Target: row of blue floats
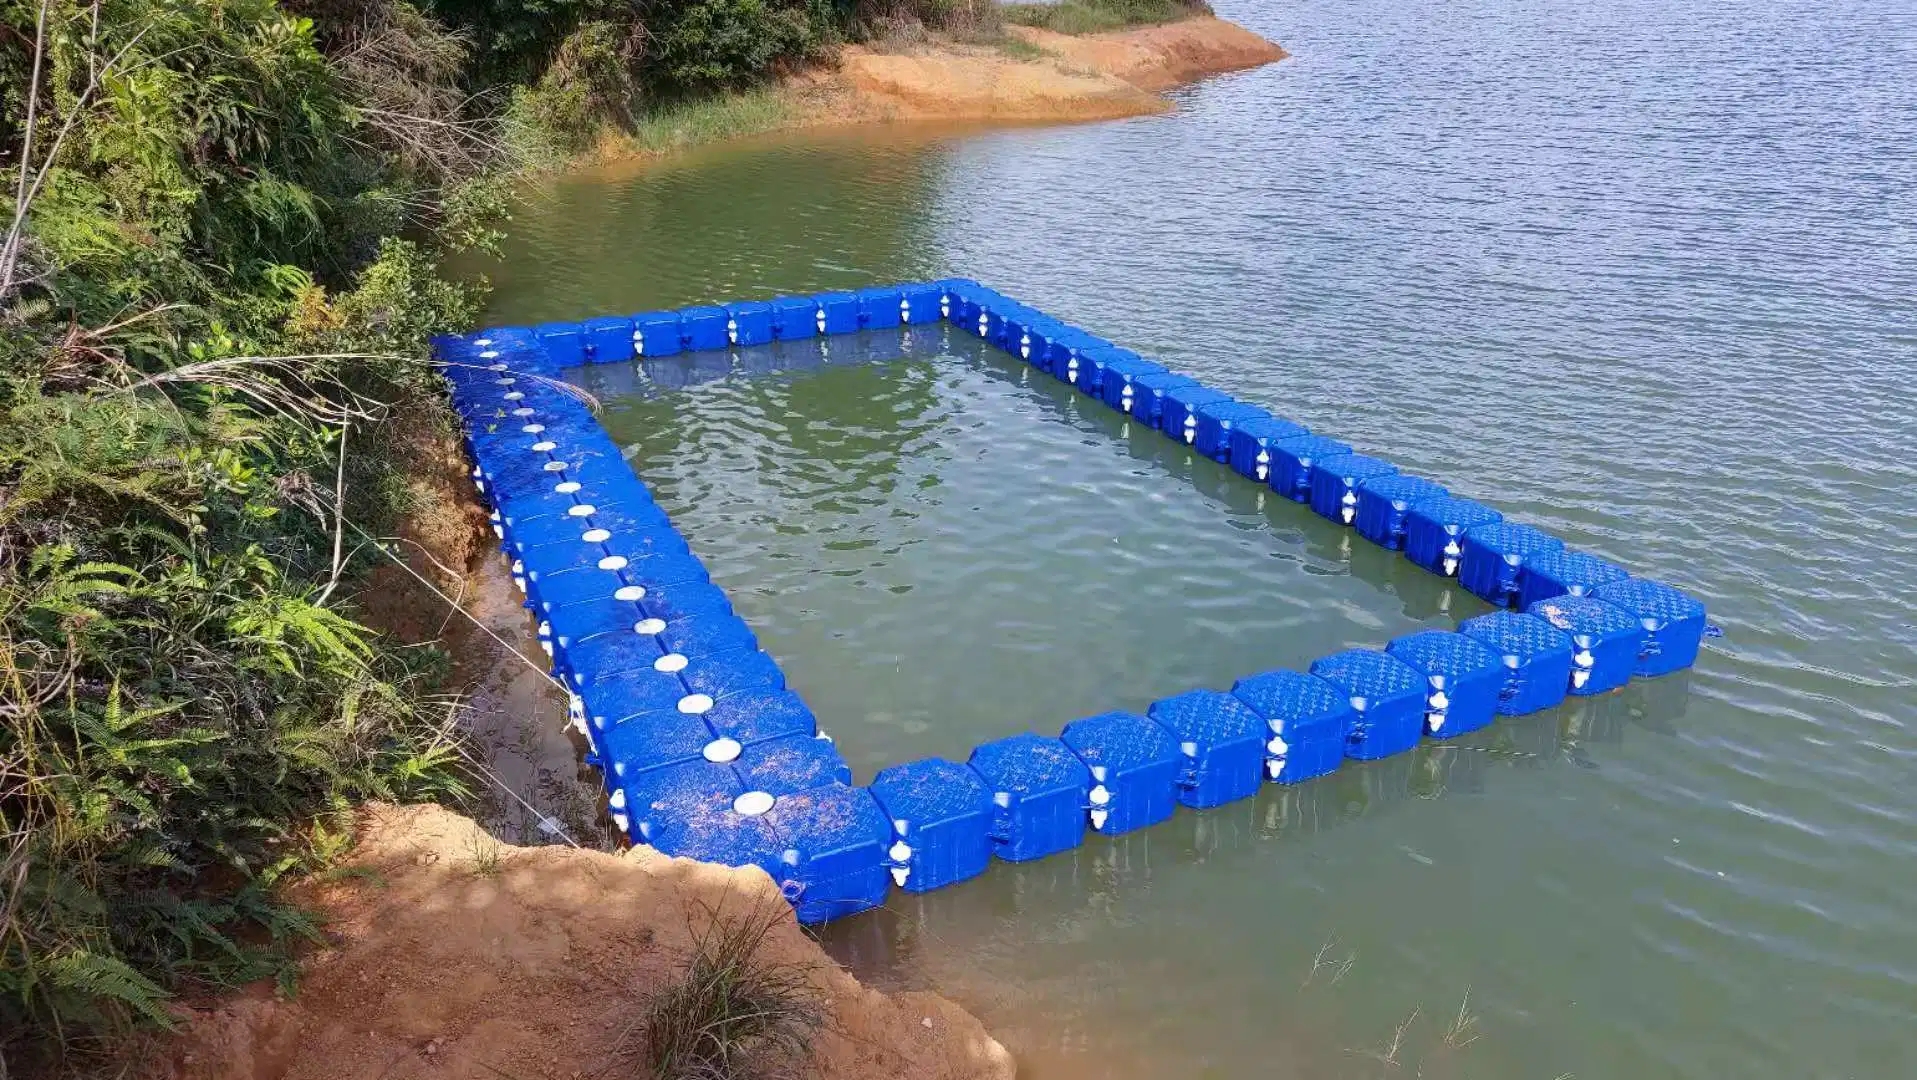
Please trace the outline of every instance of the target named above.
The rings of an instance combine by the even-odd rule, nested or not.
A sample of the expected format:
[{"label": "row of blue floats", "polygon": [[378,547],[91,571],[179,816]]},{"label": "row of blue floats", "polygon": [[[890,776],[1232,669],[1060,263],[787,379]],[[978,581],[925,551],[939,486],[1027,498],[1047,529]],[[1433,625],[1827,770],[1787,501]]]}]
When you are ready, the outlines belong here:
[{"label": "row of blue floats", "polygon": [[[536,326],[498,328],[436,343],[494,526],[608,787],[611,814],[632,839],[673,855],[766,869],[806,923],[825,921],[882,904],[890,887],[926,892],[981,874],[993,859],[1030,861],[1078,846],[1089,831],[1120,835],[1167,819],[1179,805],[1201,809],[1252,796],[1264,782],[1297,783],[1334,771],[1344,759],[1374,760],[1536,710],[1690,666],[1706,630],[1703,604],[1672,587],[1641,578],[1328,436],[1231,397],[964,279]],[[561,368],[931,322],[943,318],[1170,437],[1477,594],[1498,608],[1451,631],[1430,630],[1318,659],[1306,672],[1279,670],[1166,698],[1139,712],[1112,712],[1071,722],[1057,737],[1023,734],[981,745],[964,764],[936,758],[890,767],[858,788],[845,761],[579,396],[556,378]]]}]

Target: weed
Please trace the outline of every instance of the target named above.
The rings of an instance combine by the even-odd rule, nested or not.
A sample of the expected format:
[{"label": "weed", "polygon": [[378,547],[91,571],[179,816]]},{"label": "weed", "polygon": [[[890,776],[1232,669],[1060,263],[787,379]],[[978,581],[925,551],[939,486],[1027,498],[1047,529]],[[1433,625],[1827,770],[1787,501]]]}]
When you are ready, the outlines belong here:
[{"label": "weed", "polygon": [[646,1060],[657,1080],[737,1080],[744,1077],[775,1079],[801,1076],[809,1065],[812,1042],[825,1024],[824,1004],[805,965],[768,958],[765,947],[771,932],[791,916],[783,904],[762,904],[747,914],[734,916],[709,909],[682,977],[648,1001],[641,1025]]},{"label": "weed", "polygon": [[1203,0],[1062,0],[1056,3],[1020,3],[1004,5],[1001,11],[1006,22],[1045,29],[1064,34],[1079,35],[1111,31],[1133,26],[1160,24],[1211,13],[1210,5]]}]

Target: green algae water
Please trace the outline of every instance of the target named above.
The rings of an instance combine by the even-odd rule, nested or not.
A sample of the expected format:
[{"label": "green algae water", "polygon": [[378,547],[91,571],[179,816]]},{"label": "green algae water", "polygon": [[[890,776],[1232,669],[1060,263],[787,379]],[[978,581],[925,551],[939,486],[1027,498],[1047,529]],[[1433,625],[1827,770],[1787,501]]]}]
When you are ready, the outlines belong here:
[{"label": "green algae water", "polygon": [[[1917,410],[1917,235],[1916,23],[1846,4],[1718,4],[1247,3],[1222,11],[1288,46],[1293,60],[1180,91],[1175,115],[1088,126],[991,132],[872,131],[715,147],[636,174],[569,177],[519,214],[491,318],[527,322],[961,273],[1537,524],[1584,549],[1696,592],[1725,629],[1693,670],[1294,787],[986,876],[826,928],[833,952],[879,986],[935,988],[978,1013],[1034,1077],[1903,1077],[1917,1071]],[[587,370],[608,427],[865,781],[880,766],[1068,721],[1480,614],[1478,600],[961,336],[918,332],[908,357],[878,364],[849,347],[796,369],[688,374],[668,361]]]}]

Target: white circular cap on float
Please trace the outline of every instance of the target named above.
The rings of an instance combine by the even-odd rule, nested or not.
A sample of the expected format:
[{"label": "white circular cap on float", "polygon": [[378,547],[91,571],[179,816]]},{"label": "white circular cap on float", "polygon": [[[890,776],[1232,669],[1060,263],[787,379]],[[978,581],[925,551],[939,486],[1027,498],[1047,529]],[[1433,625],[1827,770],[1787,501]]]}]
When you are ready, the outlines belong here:
[{"label": "white circular cap on float", "polygon": [[689,663],[688,658],[682,654],[676,653],[668,653],[655,660],[653,666],[655,670],[665,673],[675,673],[684,669]]},{"label": "white circular cap on float", "polygon": [[635,623],[633,628],[635,632],[644,635],[655,635],[661,633],[666,627],[665,621],[657,618],[647,618]]},{"label": "white circular cap on float", "polygon": [[771,794],[763,791],[751,791],[742,794],[735,799],[733,805],[734,811],[744,816],[753,817],[759,816],[769,811],[777,800]]},{"label": "white circular cap on float", "polygon": [[590,544],[597,543],[602,543],[610,539],[612,535],[608,529],[596,528],[585,532],[582,537],[583,541]]},{"label": "white circular cap on float", "polygon": [[564,471],[566,467],[566,463],[561,461],[551,461],[544,464],[543,469],[549,472],[559,472]]},{"label": "white circular cap on float", "polygon": [[522,407],[513,410],[512,415],[519,417],[528,417],[535,414],[535,410],[529,407]]},{"label": "white circular cap on float", "polygon": [[545,430],[545,425],[537,423],[526,424],[522,428],[522,432],[529,434],[539,434]]},{"label": "white circular cap on float", "polygon": [[516,379],[511,376],[503,376],[495,380],[495,385],[508,386],[516,384]]},{"label": "white circular cap on float", "polygon": [[721,737],[705,745],[702,752],[707,761],[715,763],[728,763],[737,759],[742,752],[742,744],[730,738]]},{"label": "white circular cap on float", "polygon": [[563,481],[555,485],[553,490],[557,493],[564,494],[571,494],[577,492],[581,486],[579,482],[573,481]]},{"label": "white circular cap on float", "polygon": [[582,517],[589,516],[596,512],[596,507],[592,504],[577,504],[568,508],[567,512],[569,516]]},{"label": "white circular cap on float", "polygon": [[[480,352],[480,357],[484,359],[496,359],[499,355],[498,351],[489,350]],[[504,370],[507,365],[501,364],[495,364],[492,369],[499,370]],[[480,344],[490,344],[488,341]]]},{"label": "white circular cap on float", "polygon": [[615,591],[614,598],[621,601],[637,601],[644,598],[647,593],[645,587],[638,585],[625,585]]},{"label": "white circular cap on float", "polygon": [[599,569],[610,571],[615,571],[623,569],[628,565],[628,560],[625,556],[613,555],[599,560],[597,564]]},{"label": "white circular cap on float", "polygon": [[515,390],[506,392],[504,396],[504,400],[511,401],[518,401],[524,398],[524,393]]},{"label": "white circular cap on float", "polygon": [[535,452],[547,452],[556,449],[556,443],[548,440],[535,443],[531,448]]},{"label": "white circular cap on float", "polygon": [[700,715],[710,710],[714,705],[713,699],[708,695],[701,693],[694,693],[681,698],[677,704],[677,708],[679,712],[690,715]]},{"label": "white circular cap on float", "polygon": [[912,858],[913,850],[910,845],[901,840],[896,842],[889,848],[887,853],[889,858],[898,863],[905,863]]}]

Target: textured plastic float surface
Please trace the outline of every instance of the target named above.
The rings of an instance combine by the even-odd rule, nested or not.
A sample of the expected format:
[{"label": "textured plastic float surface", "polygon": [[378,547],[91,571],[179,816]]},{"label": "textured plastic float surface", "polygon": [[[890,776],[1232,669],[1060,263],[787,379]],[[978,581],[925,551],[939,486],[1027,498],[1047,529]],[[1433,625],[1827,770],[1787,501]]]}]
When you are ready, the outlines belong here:
[{"label": "textured plastic float surface", "polygon": [[1340,766],[1358,718],[1346,692],[1317,676],[1282,669],[1238,680],[1232,693],[1262,717],[1271,736],[1267,743],[1266,771],[1269,778],[1282,783],[1297,783],[1333,772]]},{"label": "textured plastic float surface", "polygon": [[1263,718],[1238,698],[1223,692],[1199,689],[1155,702],[1148,711],[1151,719],[1167,729],[1179,742],[1179,749],[1187,760],[1181,777],[1179,798],[1185,805],[1202,809],[1221,805],[1255,794],[1263,779],[1265,770],[1266,723]]},{"label": "textured plastic float surface", "polygon": [[1345,695],[1356,716],[1345,755],[1356,760],[1376,760],[1414,748],[1423,733],[1426,683],[1423,674],[1383,652],[1357,648],[1322,658],[1312,664],[1309,673],[1328,682]]},{"label": "textured plastic float surface", "polygon": [[746,746],[772,739],[794,735],[813,736],[819,732],[816,717],[797,694],[788,690],[746,690],[716,701],[712,708],[702,714],[702,718],[715,737],[729,738]]},{"label": "textured plastic float surface", "polygon": [[1126,411],[1136,419],[1154,428],[1159,427],[1163,416],[1166,395],[1178,389],[1198,386],[1196,379],[1167,371],[1163,373],[1151,372],[1137,376],[1126,385],[1133,391],[1130,410],[1126,410],[1121,406],[1119,411]]},{"label": "textured plastic float surface", "polygon": [[816,294],[813,299],[816,305],[817,330],[823,334],[843,334],[855,332],[860,328],[860,309],[858,297],[851,292],[833,291]]},{"label": "textured plastic float surface", "polygon": [[1007,861],[1029,861],[1072,848],[1082,842],[1087,823],[1087,806],[1091,784],[1089,770],[1060,740],[1027,733],[981,745],[974,750],[968,762],[992,791],[995,807],[993,834],[995,855]]},{"label": "textured plastic float surface", "polygon": [[1147,377],[1158,378],[1170,377],[1171,373],[1164,366],[1149,360],[1142,359],[1121,365],[1107,367],[1101,388],[1102,398],[1107,405],[1117,411],[1130,414],[1136,390],[1134,384],[1136,380]]},{"label": "textured plastic float surface", "polygon": [[1198,425],[1198,409],[1207,406],[1222,406],[1234,400],[1220,391],[1195,384],[1170,388],[1164,394],[1157,425],[1170,439],[1190,445],[1195,445]]},{"label": "textured plastic float surface", "polygon": [[811,297],[781,296],[768,302],[772,313],[772,328],[775,339],[782,341],[794,341],[810,339],[818,335],[819,307]]},{"label": "textured plastic float surface", "polygon": [[1413,507],[1448,494],[1444,487],[1425,478],[1401,474],[1386,474],[1367,478],[1358,484],[1355,527],[1359,534],[1384,548],[1398,550],[1403,547],[1407,517]]},{"label": "textured plastic float surface", "polygon": [[1061,741],[1086,765],[1093,783],[1088,798],[1092,826],[1110,836],[1133,831],[1169,819],[1176,809],[1185,762],[1177,740],[1167,729],[1146,717],[1126,712],[1112,712],[1071,722],[1061,732]]},{"label": "textured plastic float surface", "polygon": [[1574,650],[1570,635],[1538,616],[1522,612],[1497,611],[1463,621],[1459,632],[1481,642],[1499,656],[1503,673],[1498,710],[1503,715],[1521,715],[1561,705],[1569,689]]},{"label": "textured plastic float surface", "polygon": [[1271,446],[1278,441],[1310,434],[1304,426],[1288,419],[1268,415],[1235,424],[1230,437],[1229,462],[1233,470],[1259,483],[1268,483],[1271,475]]},{"label": "textured plastic float surface", "polygon": [[1604,584],[1595,589],[1596,598],[1620,608],[1638,619],[1646,635],[1636,668],[1636,675],[1648,677],[1662,676],[1692,666],[1700,650],[1702,639],[1706,632],[1706,607],[1701,601],[1667,584],[1647,579],[1634,579]]},{"label": "textured plastic float surface", "polygon": [[1302,503],[1309,502],[1312,467],[1318,459],[1351,452],[1350,446],[1338,440],[1313,433],[1275,441],[1270,445],[1271,467],[1269,485],[1273,491],[1286,498]]},{"label": "textured plastic float surface", "polygon": [[1624,686],[1635,671],[1645,637],[1643,626],[1634,615],[1599,598],[1566,596],[1539,601],[1526,610],[1568,634],[1574,645],[1569,693],[1580,696],[1600,694]]},{"label": "textured plastic float surface", "polygon": [[728,317],[728,336],[731,344],[744,347],[768,344],[773,340],[773,311],[770,303],[749,301],[729,304],[725,306]]},{"label": "textured plastic float surface", "polygon": [[814,735],[795,734],[758,742],[742,747],[732,766],[746,788],[781,795],[835,783],[850,784],[852,776],[850,768],[831,741]]},{"label": "textured plastic float surface", "polygon": [[977,876],[987,868],[992,852],[993,794],[974,769],[936,757],[881,770],[869,787],[872,795],[891,822],[894,841],[887,852],[894,879],[907,892],[926,892]]},{"label": "textured plastic float surface", "polygon": [[1358,502],[1357,486],[1367,479],[1390,475],[1397,472],[1396,466],[1381,459],[1361,454],[1347,453],[1320,457],[1313,461],[1310,473],[1310,506],[1318,515],[1339,524],[1350,525],[1355,524]]},{"label": "textured plastic float surface", "polygon": [[1462,553],[1462,536],[1470,528],[1501,522],[1503,514],[1479,503],[1455,497],[1445,497],[1423,501],[1410,508],[1406,514],[1404,548],[1406,558],[1430,572],[1444,576],[1456,576]]},{"label": "textured plastic float surface", "polygon": [[651,312],[634,315],[632,321],[634,329],[633,340],[635,355],[646,357],[662,357],[676,355],[681,352],[683,345],[683,333],[678,312]]},{"label": "textured plastic float surface", "polygon": [[1195,438],[1192,444],[1195,451],[1216,461],[1225,462],[1230,459],[1232,435],[1239,424],[1276,419],[1265,409],[1244,402],[1230,401],[1201,405],[1196,409],[1197,419]]},{"label": "textured plastic float surface", "polygon": [[1438,738],[1453,737],[1481,729],[1494,722],[1503,685],[1503,670],[1500,656],[1479,641],[1463,634],[1441,630],[1428,630],[1396,638],[1387,647],[1387,654],[1424,674],[1427,682],[1425,733]]},{"label": "textured plastic float surface", "polygon": [[682,340],[686,348],[692,350],[721,350],[727,348],[729,342],[728,327],[728,316],[724,308],[716,306],[696,306],[680,309]]},{"label": "textured plastic float surface", "polygon": [[1468,529],[1462,538],[1458,577],[1464,587],[1487,602],[1500,607],[1509,605],[1516,598],[1518,581],[1527,557],[1545,551],[1562,548],[1562,541],[1531,526],[1509,522],[1499,522]]},{"label": "textured plastic float surface", "polygon": [[786,844],[781,854],[782,872],[774,874],[801,923],[814,924],[854,914],[883,904],[890,882],[885,852],[891,841],[891,825],[866,789],[829,785],[778,797],[764,818]]},{"label": "textured plastic float surface", "polygon": [[1526,557],[1519,578],[1517,604],[1522,609],[1537,601],[1563,595],[1589,595],[1600,586],[1624,580],[1629,576],[1621,567],[1584,552],[1562,548],[1534,553]]},{"label": "textured plastic float surface", "polygon": [[634,325],[630,319],[611,317],[602,317],[589,320],[583,324],[586,360],[598,364],[626,362],[634,357]]}]

